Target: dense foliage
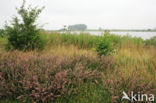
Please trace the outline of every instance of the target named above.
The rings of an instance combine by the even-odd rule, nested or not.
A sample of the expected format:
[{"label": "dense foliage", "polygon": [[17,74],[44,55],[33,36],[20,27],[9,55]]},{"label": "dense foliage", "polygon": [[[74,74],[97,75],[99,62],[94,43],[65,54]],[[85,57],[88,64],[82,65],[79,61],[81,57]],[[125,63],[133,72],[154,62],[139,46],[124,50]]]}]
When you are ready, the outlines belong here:
[{"label": "dense foliage", "polygon": [[[77,56],[76,54],[74,58],[72,57],[65,56],[62,58],[57,57],[59,56],[48,54],[40,56],[38,54],[34,53],[23,53],[16,51],[15,51],[11,53],[7,53],[3,55],[2,56],[0,64],[0,81],[1,79],[0,86],[1,84],[0,91],[0,97],[1,99],[6,97],[14,99],[21,100],[25,102],[29,102],[27,101],[34,102],[32,101],[41,102],[52,101],[55,99],[66,96],[71,95],[77,94],[79,93],[78,88],[85,83],[96,83],[96,82],[100,77],[100,73],[96,70],[92,70],[90,69],[95,69],[94,66],[97,66],[99,70],[105,69],[105,68],[109,67],[111,68],[113,64],[111,59],[107,58],[103,58],[99,59],[97,58],[89,57],[86,55]],[[105,61],[101,62],[104,59],[108,61],[108,62]]]},{"label": "dense foliage", "polygon": [[4,37],[5,35],[5,31],[2,29],[0,29],[0,37]]},{"label": "dense foliage", "polygon": [[18,9],[17,10],[19,15],[20,15],[22,19],[21,23],[19,18],[18,20],[18,17],[14,17],[12,23],[11,21],[11,26],[6,25],[6,33],[8,36],[8,43],[9,41],[8,45],[14,49],[23,50],[31,50],[36,48],[41,49],[43,46],[43,42],[41,38],[40,37],[39,29],[38,28],[36,24],[35,23],[37,18],[43,9],[44,8],[40,9],[37,9],[37,7],[33,8],[30,5],[26,10],[25,7],[25,1],[23,1],[23,5]]},{"label": "dense foliage", "polygon": [[113,51],[114,50],[113,43],[111,39],[109,34],[105,34],[100,41],[98,41],[96,48],[97,51],[100,56],[103,55],[108,56],[106,55],[110,55]]}]

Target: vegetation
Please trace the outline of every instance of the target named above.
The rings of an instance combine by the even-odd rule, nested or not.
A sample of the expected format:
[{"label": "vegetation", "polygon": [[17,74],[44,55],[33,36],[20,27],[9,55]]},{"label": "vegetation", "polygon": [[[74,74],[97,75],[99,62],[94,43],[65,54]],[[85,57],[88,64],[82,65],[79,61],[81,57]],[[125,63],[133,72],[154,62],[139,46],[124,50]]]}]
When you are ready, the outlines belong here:
[{"label": "vegetation", "polygon": [[[0,32],[2,36],[0,38],[0,102],[3,103],[73,103],[127,103],[130,101],[121,101],[122,96],[122,92],[125,91],[129,96],[131,91],[156,95],[156,56],[155,37],[148,40],[144,40],[140,38],[133,38],[129,36],[123,36],[123,37],[107,33],[101,36],[95,36],[88,34],[83,33],[77,34],[65,33],[61,34],[52,32],[48,32],[39,30],[35,24],[35,22],[42,9],[32,8],[25,9],[24,2],[20,9],[17,9],[22,18],[22,22],[21,23],[17,17],[13,18],[12,26],[7,25],[5,30]],[[8,51],[5,49],[8,44],[8,42],[13,49],[12,51]],[[46,42],[46,45],[44,49],[40,51],[37,51],[36,48],[42,48],[44,43],[42,42]],[[6,36],[2,35],[6,32]]]},{"label": "vegetation", "polygon": [[1,29],[0,30],[0,37],[4,37],[5,35],[5,30]]},{"label": "vegetation", "polygon": [[14,17],[12,23],[11,21],[11,26],[6,25],[5,32],[6,30],[6,34],[8,37],[8,47],[11,48],[21,50],[28,50],[37,48],[39,49],[43,48],[43,42],[40,37],[39,29],[38,29],[36,24],[35,23],[36,20],[38,16],[41,12],[43,8],[42,9],[32,8],[30,5],[28,9],[25,9],[25,1],[24,1],[22,6],[18,9],[17,8],[18,13],[21,17],[22,18],[22,22],[20,22],[20,20],[16,17]]},{"label": "vegetation", "polygon": [[96,48],[97,51],[100,56],[104,55],[105,56],[109,55],[113,52],[114,48],[109,34],[105,34],[100,41],[98,41]]},{"label": "vegetation", "polygon": [[[36,51],[34,50],[25,52],[19,51],[6,51],[4,47],[7,42],[7,39],[3,38],[0,39],[0,78],[1,82],[0,93],[1,102],[6,103],[30,102],[65,103],[115,103],[121,103],[122,91],[129,93],[130,91],[156,94],[156,80],[155,76],[156,70],[155,71],[156,65],[156,48],[152,45],[146,46],[145,41],[140,38],[134,38],[127,36],[122,37],[107,33],[102,36],[95,36],[88,34],[74,34],[66,33],[68,34],[50,33],[42,31],[41,36],[47,43],[45,48],[41,51]],[[98,56],[98,52],[96,51],[97,43],[105,38],[105,37],[112,42],[111,43],[115,48],[113,54],[109,55],[104,55]],[[125,100],[124,103],[128,103]],[[103,44],[106,42],[102,42]]]},{"label": "vegetation", "polygon": [[154,37],[153,37],[145,41],[145,44],[148,46],[152,45],[156,47],[156,36]]}]

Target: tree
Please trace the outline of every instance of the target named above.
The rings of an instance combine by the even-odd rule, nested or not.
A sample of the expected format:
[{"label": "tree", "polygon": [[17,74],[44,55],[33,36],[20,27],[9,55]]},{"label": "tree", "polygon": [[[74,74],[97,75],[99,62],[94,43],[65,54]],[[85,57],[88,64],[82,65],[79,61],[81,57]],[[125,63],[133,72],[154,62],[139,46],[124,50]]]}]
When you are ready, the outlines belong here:
[{"label": "tree", "polygon": [[77,31],[75,30],[79,31],[83,31],[87,29],[87,26],[84,24],[75,24],[77,25],[72,25],[68,26],[68,30]]},{"label": "tree", "polygon": [[100,39],[97,43],[96,50],[98,54],[98,55],[102,56],[102,55],[106,56],[111,55],[114,51],[115,48],[114,48],[111,38],[109,34],[105,33],[101,40]]},{"label": "tree", "polygon": [[30,5],[26,10],[25,7],[25,0],[23,0],[23,3],[21,7],[19,8],[17,8],[18,13],[20,16],[22,20],[18,19],[19,18],[15,16],[12,21],[11,24],[11,26],[8,26],[6,23],[5,30],[6,28],[6,33],[8,36],[8,42],[9,46],[10,46],[15,49],[22,50],[31,50],[36,48],[40,49],[43,48],[43,42],[40,37],[40,29],[38,29],[38,27],[35,23],[39,15],[43,9],[44,8],[38,9],[37,7],[33,8]]},{"label": "tree", "polygon": [[0,37],[4,37],[5,35],[5,31],[2,29],[0,29]]}]

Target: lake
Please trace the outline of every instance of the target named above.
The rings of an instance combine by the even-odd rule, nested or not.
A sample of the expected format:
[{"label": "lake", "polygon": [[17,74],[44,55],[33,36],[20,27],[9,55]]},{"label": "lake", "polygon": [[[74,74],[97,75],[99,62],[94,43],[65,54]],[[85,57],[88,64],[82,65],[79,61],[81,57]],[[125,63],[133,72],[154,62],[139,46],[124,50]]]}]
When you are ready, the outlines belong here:
[{"label": "lake", "polygon": [[[156,32],[135,32],[127,31],[129,32],[125,31],[127,32],[109,32],[112,34],[123,36],[128,35],[132,37],[140,37],[145,40],[147,39],[151,39],[149,38],[156,36]],[[83,31],[83,33],[89,33],[93,35],[101,35],[104,33],[100,31]],[[75,32],[79,34],[80,32],[81,31],[77,31]],[[73,31],[72,33],[74,33]]]}]

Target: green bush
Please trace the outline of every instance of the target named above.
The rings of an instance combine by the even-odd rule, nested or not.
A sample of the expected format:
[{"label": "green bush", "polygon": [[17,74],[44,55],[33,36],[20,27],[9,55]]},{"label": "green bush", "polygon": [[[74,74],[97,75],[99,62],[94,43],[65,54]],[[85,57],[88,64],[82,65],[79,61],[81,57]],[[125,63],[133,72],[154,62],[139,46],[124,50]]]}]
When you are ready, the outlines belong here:
[{"label": "green bush", "polygon": [[38,29],[37,24],[36,26],[35,22],[38,16],[41,12],[43,9],[43,8],[41,9],[37,9],[37,7],[33,8],[30,5],[26,10],[25,7],[25,0],[23,1],[23,5],[18,9],[17,10],[19,15],[21,16],[22,20],[21,22],[17,17],[14,17],[12,23],[11,21],[11,26],[6,25],[6,33],[8,37],[8,40],[9,44],[8,42],[9,47],[10,47],[14,48],[12,49],[25,50],[42,49],[43,47],[43,41],[40,37],[40,29]]},{"label": "green bush", "polygon": [[114,49],[112,40],[110,34],[104,34],[104,35],[101,40],[100,39],[97,43],[96,50],[101,57],[101,55],[108,56],[106,55],[111,55]]}]

